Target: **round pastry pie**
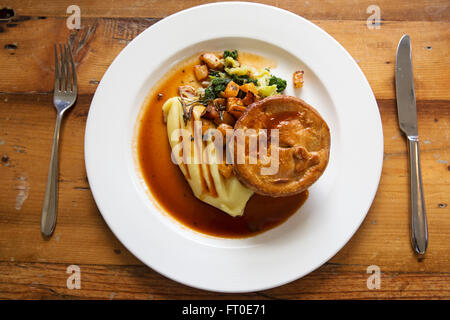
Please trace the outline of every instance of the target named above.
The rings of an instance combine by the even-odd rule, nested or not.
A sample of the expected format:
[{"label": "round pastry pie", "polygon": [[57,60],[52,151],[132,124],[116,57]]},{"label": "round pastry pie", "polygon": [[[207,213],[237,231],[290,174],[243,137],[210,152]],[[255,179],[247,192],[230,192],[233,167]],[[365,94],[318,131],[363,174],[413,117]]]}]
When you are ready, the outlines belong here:
[{"label": "round pastry pie", "polygon": [[[302,192],[312,185],[323,173],[328,163],[330,148],[330,132],[327,124],[315,109],[302,100],[291,96],[275,95],[256,102],[249,106],[236,123],[234,128],[236,137],[242,134],[245,148],[234,147],[234,170],[239,180],[250,189],[259,194],[275,197],[289,196]],[[257,137],[258,144],[256,152],[251,147],[251,136]],[[267,138],[265,143],[261,143],[262,138]]]}]

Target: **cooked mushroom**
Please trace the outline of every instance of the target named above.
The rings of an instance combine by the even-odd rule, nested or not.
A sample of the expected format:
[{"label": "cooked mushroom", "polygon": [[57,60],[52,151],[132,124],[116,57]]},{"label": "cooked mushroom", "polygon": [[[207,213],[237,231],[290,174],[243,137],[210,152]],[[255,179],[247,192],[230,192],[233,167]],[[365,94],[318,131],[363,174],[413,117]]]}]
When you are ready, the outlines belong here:
[{"label": "cooked mushroom", "polygon": [[304,71],[299,70],[301,71],[295,71],[293,74],[293,82],[294,88],[299,88],[303,87],[304,79],[303,81]]},{"label": "cooked mushroom", "polygon": [[213,102],[211,102],[207,105],[206,110],[206,111],[204,115],[205,118],[213,120],[219,117],[219,113],[214,106]]},{"label": "cooked mushroom", "polygon": [[201,82],[206,79],[208,78],[208,67],[205,65],[198,65],[194,66],[194,74],[197,80],[197,81]]},{"label": "cooked mushroom", "polygon": [[215,118],[214,121],[217,125],[219,125],[223,123],[232,126],[234,126],[236,119],[229,113],[225,111],[221,111],[219,114],[219,117]]},{"label": "cooked mushroom", "polygon": [[180,97],[190,99],[196,96],[197,96],[196,91],[192,86],[186,85],[184,86],[182,86],[178,87],[178,92]]},{"label": "cooked mushroom", "polygon": [[232,130],[233,130],[233,127],[227,124],[223,123],[221,124],[216,128],[218,129],[221,133],[223,137],[224,142],[225,140],[225,138],[227,134],[227,131]]},{"label": "cooked mushroom", "polygon": [[223,64],[219,58],[218,56],[213,53],[205,53],[200,56],[201,61],[203,61],[209,68],[214,69],[219,69],[223,68]]}]

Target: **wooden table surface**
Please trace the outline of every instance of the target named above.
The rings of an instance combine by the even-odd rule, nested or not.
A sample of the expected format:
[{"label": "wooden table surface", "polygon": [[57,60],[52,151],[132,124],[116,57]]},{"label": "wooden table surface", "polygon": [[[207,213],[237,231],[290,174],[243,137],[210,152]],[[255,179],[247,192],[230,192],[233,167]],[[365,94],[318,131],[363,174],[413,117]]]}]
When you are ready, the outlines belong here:
[{"label": "wooden table surface", "polygon": [[[162,18],[175,12],[208,1],[188,0],[148,1],[114,0],[42,1],[0,0],[0,7],[13,8],[18,16],[12,21],[0,24],[0,299],[207,299],[322,299],[423,298],[450,299],[450,153],[450,2],[446,0],[373,1],[365,0],[320,1],[268,0],[262,2],[289,10],[310,20],[328,32],[347,49],[363,70],[376,96],[383,124],[385,149],[383,171],[377,195],[363,224],[346,246],[326,264],[304,278],[271,290],[245,294],[220,294],[194,289],[174,282],[145,266],[126,250],[106,225],[94,202],[86,176],[83,152],[85,124],[91,100],[102,75],[119,52],[138,34]],[[405,140],[397,125],[394,77],[395,55],[398,41],[405,32],[411,35],[422,158],[422,168],[430,238],[428,251],[424,259],[413,255],[409,238],[409,180]],[[67,114],[61,133],[58,223],[53,237],[46,242],[40,235],[40,219],[50,156],[55,115],[52,100],[54,73],[53,43],[68,41],[70,36],[73,43],[79,81],[79,95],[77,105]],[[70,31],[66,26],[67,6],[77,4],[81,10],[81,31]],[[81,289],[67,289],[67,267],[78,264],[81,271]],[[381,288],[372,290],[367,288],[367,267],[375,264],[381,269]],[[366,24],[368,7],[373,4],[379,5],[381,17],[379,29],[369,29]]]}]

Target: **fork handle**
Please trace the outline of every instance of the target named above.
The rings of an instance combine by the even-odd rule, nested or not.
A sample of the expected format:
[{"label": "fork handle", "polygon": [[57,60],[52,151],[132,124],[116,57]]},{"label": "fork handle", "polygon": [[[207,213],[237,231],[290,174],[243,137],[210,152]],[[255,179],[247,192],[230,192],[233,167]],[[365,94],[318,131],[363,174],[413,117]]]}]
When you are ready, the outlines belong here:
[{"label": "fork handle", "polygon": [[41,219],[41,233],[46,237],[50,237],[53,233],[56,224],[57,212],[58,186],[58,161],[59,141],[60,129],[63,115],[59,112],[57,115],[54,132],[53,141],[53,145],[52,150],[49,170],[46,189]]},{"label": "fork handle", "polygon": [[424,197],[423,191],[420,162],[419,141],[418,136],[407,136],[408,143],[410,170],[411,196],[411,239],[412,245],[416,253],[424,255],[427,248],[428,240],[427,222]]}]

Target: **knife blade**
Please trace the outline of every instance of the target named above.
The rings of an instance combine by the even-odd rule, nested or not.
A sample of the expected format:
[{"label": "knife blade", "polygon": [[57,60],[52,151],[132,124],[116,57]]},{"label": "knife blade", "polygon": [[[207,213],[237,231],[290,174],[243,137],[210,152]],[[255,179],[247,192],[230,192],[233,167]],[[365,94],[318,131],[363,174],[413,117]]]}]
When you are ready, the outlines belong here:
[{"label": "knife blade", "polygon": [[404,35],[400,40],[397,51],[396,68],[396,86],[397,108],[400,128],[407,136],[418,136],[416,103],[414,85],[413,73],[411,55],[411,44],[409,35]]},{"label": "knife blade", "polygon": [[418,133],[416,103],[411,54],[411,43],[409,35],[404,35],[399,42],[397,51],[395,81],[396,85],[397,109],[400,130],[407,136],[408,146],[410,172],[411,194],[411,241],[414,251],[419,254],[425,254],[428,243],[428,235],[425,205],[422,182],[420,162],[419,140]]}]

